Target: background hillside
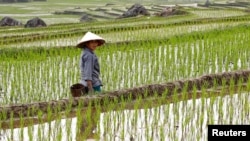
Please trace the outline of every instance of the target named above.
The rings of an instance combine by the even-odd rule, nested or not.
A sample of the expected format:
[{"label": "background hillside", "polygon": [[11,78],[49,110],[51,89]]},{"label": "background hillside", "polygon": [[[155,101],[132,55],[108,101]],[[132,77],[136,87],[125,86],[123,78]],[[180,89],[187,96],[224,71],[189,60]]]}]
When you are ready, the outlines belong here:
[{"label": "background hillside", "polygon": [[[179,6],[182,4],[190,4],[185,6],[186,8],[191,7],[197,6],[197,4],[204,5],[208,0],[154,0],[153,2],[149,0],[126,0],[122,1],[118,0],[106,0],[102,1],[98,0],[94,0],[90,1],[86,0],[63,0],[65,1],[57,0],[47,0],[46,2],[38,1],[34,2],[25,3],[27,2],[7,3],[0,3],[0,10],[1,8],[0,17],[1,19],[6,16],[14,18],[19,21],[25,23],[29,20],[35,17],[38,17],[44,20],[46,24],[51,25],[51,24],[68,23],[78,23],[83,15],[85,15],[95,20],[96,21],[100,21],[116,19],[129,9],[133,4],[138,3],[142,4],[150,13],[152,15],[158,12],[162,11],[163,8],[169,6]],[[210,8],[214,8],[216,9],[224,7],[243,9],[241,8],[249,9],[248,5],[241,2],[245,2],[248,0],[234,0],[236,1],[228,0],[210,0],[209,2],[215,5],[210,5]],[[11,0],[12,2],[18,0]],[[222,5],[226,3],[228,5]],[[0,0],[1,1],[5,1],[7,0]]]}]

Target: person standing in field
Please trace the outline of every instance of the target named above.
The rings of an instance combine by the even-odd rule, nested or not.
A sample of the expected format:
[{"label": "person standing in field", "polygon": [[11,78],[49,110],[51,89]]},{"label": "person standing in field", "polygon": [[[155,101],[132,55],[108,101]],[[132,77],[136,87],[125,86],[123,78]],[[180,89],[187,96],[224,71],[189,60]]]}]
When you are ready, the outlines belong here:
[{"label": "person standing in field", "polygon": [[[86,91],[90,94],[97,92],[101,92],[102,80],[99,78],[100,74],[100,68],[98,60],[98,58],[94,52],[95,51],[97,47],[102,46],[105,42],[105,40],[101,37],[91,32],[87,32],[78,43],[77,47],[82,49],[82,51],[80,59],[80,63],[81,79],[80,83],[84,85],[87,89]],[[91,119],[88,119],[85,114],[85,116],[83,116],[79,125],[80,125],[79,129],[77,133],[77,140],[81,140],[84,138],[92,138],[96,136],[98,139],[98,133],[93,131],[98,128],[97,127],[100,116],[100,113],[93,111],[90,114]]]},{"label": "person standing in field", "polygon": [[80,61],[81,79],[80,83],[84,85],[87,89],[87,92],[90,93],[101,92],[101,86],[103,86],[102,83],[101,79],[99,78],[100,74],[100,68],[98,60],[98,58],[94,52],[95,51],[97,47],[102,46],[105,42],[105,40],[101,37],[91,32],[87,32],[78,43],[77,46],[78,48],[82,48],[82,51]]}]

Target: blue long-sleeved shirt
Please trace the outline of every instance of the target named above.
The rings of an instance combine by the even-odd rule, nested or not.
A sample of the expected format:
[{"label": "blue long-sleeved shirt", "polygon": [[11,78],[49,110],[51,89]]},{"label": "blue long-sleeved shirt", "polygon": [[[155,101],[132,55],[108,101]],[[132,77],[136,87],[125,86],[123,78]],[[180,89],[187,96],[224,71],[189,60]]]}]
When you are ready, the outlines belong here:
[{"label": "blue long-sleeved shirt", "polygon": [[100,69],[98,59],[94,52],[89,49],[90,48],[84,47],[86,48],[83,48],[80,60],[81,79],[81,83],[85,86],[87,86],[87,84],[86,80],[91,80],[92,82],[92,86],[94,87],[98,86],[102,86],[102,82],[99,77],[100,75]]}]

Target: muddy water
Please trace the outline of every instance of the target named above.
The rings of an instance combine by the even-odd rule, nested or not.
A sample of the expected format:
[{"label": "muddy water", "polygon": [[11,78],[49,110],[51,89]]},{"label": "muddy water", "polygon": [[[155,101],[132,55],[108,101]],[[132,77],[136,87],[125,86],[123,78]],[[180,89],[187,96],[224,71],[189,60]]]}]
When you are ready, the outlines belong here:
[{"label": "muddy water", "polygon": [[[95,140],[102,140],[129,141],[130,139],[139,140],[196,140],[207,140],[207,124],[250,124],[250,118],[249,114],[250,110],[249,106],[250,100],[250,92],[241,93],[237,93],[229,95],[221,95],[220,91],[218,96],[209,98],[202,98],[194,99],[161,105],[157,105],[157,100],[149,100],[144,102],[144,108],[140,107],[135,110],[133,103],[128,103],[125,110],[121,111],[110,111],[102,112],[99,116],[99,121],[95,123],[97,127],[90,138],[96,135],[99,139]],[[11,140],[20,141],[24,139],[27,140],[54,140],[57,136],[61,136],[62,140],[66,140],[75,141],[81,134],[85,134],[83,130],[84,126],[80,126],[82,130],[77,134],[78,124],[79,119],[72,112],[72,117],[64,118],[60,120],[54,120],[50,122],[46,122],[41,124],[36,124],[22,128],[0,130],[0,140],[3,141]],[[150,106],[153,103],[158,106]],[[216,91],[211,92],[216,95]],[[82,113],[83,116],[86,113]]]}]

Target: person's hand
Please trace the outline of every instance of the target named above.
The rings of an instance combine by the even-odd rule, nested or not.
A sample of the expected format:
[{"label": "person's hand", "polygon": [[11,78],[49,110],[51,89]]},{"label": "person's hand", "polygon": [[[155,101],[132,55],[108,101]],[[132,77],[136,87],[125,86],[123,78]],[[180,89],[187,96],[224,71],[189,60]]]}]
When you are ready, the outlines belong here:
[{"label": "person's hand", "polygon": [[94,94],[93,86],[92,85],[92,81],[88,80],[87,80],[88,94]]},{"label": "person's hand", "polygon": [[94,90],[95,89],[91,88],[88,90],[88,94],[94,94]]}]

